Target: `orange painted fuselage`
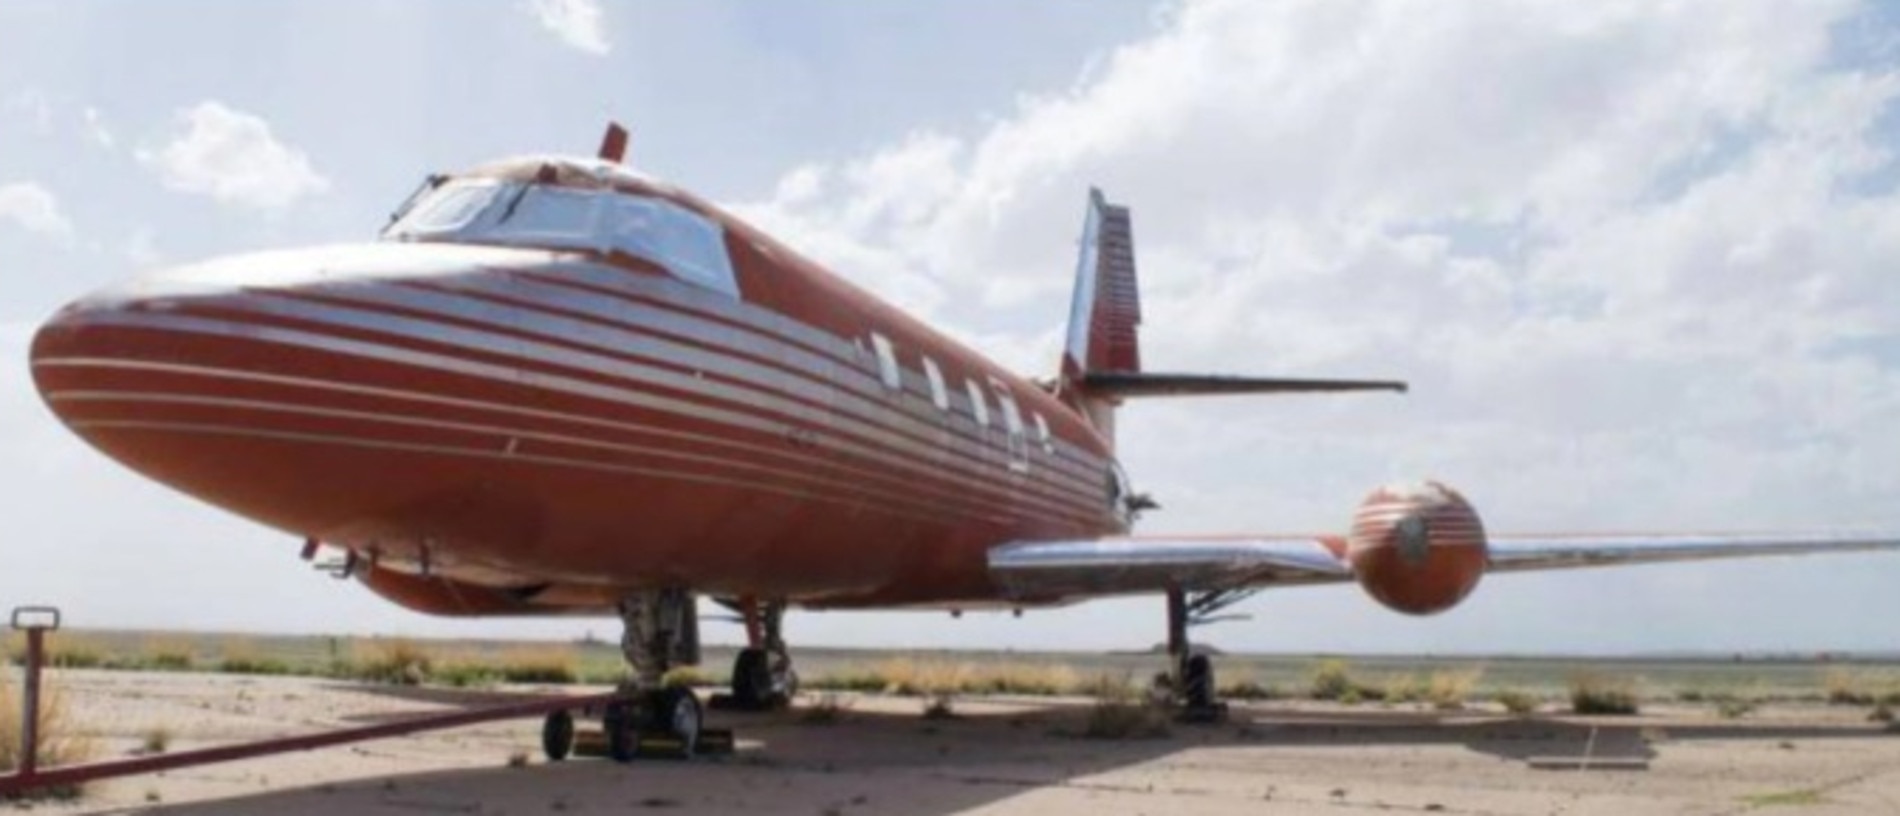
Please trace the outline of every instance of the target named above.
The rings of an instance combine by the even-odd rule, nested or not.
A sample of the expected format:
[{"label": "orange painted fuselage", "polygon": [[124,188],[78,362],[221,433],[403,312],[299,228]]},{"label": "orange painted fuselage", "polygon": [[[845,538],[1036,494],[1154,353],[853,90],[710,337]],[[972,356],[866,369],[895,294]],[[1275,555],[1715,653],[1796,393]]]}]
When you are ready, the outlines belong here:
[{"label": "orange painted fuselage", "polygon": [[[666,200],[720,225],[738,294],[710,290],[627,254],[404,240],[238,256],[173,270],[97,294],[64,309],[34,338],[32,368],[42,396],[65,423],[101,451],[143,474],[262,524],[358,553],[372,588],[419,609],[467,613],[598,611],[629,590],[673,586],[725,597],[783,597],[811,605],[961,605],[1001,599],[986,572],[986,552],[1007,540],[1089,537],[1124,531],[1107,442],[1070,405],[847,283],[724,212],[670,187],[576,163],[553,181]],[[545,160],[478,170],[497,179],[549,178]],[[1003,417],[1015,402],[1017,431]]]}]

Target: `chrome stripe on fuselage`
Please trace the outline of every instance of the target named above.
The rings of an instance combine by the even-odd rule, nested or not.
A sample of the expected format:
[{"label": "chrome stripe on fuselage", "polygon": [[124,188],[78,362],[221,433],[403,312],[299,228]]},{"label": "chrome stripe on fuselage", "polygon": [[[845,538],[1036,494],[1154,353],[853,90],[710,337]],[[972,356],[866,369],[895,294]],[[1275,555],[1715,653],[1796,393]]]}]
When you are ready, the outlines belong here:
[{"label": "chrome stripe on fuselage", "polygon": [[[506,385],[529,384],[536,387],[726,424],[768,434],[782,433],[785,427],[781,422],[761,418],[740,392],[737,407],[725,407],[553,374],[539,374],[526,379],[515,369],[481,361],[335,336],[255,323],[233,323],[224,320],[169,313],[107,313],[88,314],[76,319],[83,323],[218,335],[298,347],[329,353],[368,358],[478,378]],[[1011,491],[1009,486],[962,474],[963,488],[994,495],[1009,502],[1026,501],[1058,516],[1088,517],[1096,506],[1094,502],[1048,500]],[[851,455],[917,471],[919,478],[943,477],[947,474],[918,466],[914,460],[847,440],[837,440],[840,448]],[[739,389],[717,387],[697,379],[665,371],[673,376],[655,379],[686,386],[688,390],[735,391]],[[821,424],[824,415],[807,409],[801,415],[808,423]]]},{"label": "chrome stripe on fuselage", "polygon": [[[476,305],[443,301],[431,302],[441,313],[492,326],[518,316],[523,324],[519,332],[541,338],[566,330],[566,338],[595,350],[583,350],[521,336],[379,311],[361,309],[267,293],[236,295],[221,302],[222,307],[348,328],[487,353],[526,364],[553,366],[610,376],[624,382],[665,388],[744,406],[798,421],[833,435],[851,436],[866,444],[901,451],[916,459],[941,459],[946,449],[892,430],[877,420],[890,418],[888,407],[861,399],[852,412],[831,399],[836,393],[817,381],[677,344],[569,319],[523,314],[516,310],[489,317]],[[1066,474],[1065,482],[1037,479],[1029,483],[1039,492],[1065,492],[1078,498],[1097,494],[1093,484]],[[963,475],[981,478],[987,469],[983,458],[952,450],[963,462],[937,461],[938,465],[956,468]],[[851,422],[838,422],[827,411],[849,412]],[[654,361],[657,365],[635,362],[631,357]],[[608,347],[630,349],[626,352],[607,351]]]}]

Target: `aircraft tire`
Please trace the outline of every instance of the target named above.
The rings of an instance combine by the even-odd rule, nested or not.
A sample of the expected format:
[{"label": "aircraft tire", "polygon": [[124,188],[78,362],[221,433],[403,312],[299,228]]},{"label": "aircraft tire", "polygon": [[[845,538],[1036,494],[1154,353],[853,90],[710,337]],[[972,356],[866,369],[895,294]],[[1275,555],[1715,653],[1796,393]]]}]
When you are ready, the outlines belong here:
[{"label": "aircraft tire", "polygon": [[564,709],[548,713],[544,721],[542,736],[542,745],[547,759],[553,762],[561,762],[571,754],[575,741],[575,727],[573,715]]}]

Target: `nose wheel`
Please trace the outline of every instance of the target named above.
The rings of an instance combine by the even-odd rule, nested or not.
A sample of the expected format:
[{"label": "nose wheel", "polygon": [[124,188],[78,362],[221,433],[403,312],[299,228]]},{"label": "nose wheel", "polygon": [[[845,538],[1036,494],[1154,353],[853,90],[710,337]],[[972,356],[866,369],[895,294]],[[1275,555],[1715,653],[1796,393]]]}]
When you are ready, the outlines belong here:
[{"label": "nose wheel", "polygon": [[[702,752],[702,739],[707,733],[703,726],[703,711],[692,690],[681,688],[668,688],[644,693],[639,698],[616,702],[603,716],[606,756],[624,764],[643,757],[688,758]],[[729,751],[731,738],[728,732],[722,739]]]}]

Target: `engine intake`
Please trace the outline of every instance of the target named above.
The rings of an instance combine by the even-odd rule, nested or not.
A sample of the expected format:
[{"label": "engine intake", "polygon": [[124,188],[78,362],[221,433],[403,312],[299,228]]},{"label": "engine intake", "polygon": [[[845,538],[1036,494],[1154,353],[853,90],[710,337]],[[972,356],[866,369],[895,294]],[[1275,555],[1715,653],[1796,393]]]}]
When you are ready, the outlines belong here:
[{"label": "engine intake", "polygon": [[1456,491],[1438,482],[1429,482],[1385,486],[1374,490],[1358,507],[1347,542],[1347,556],[1363,589],[1385,607],[1407,614],[1430,615],[1452,608],[1469,595],[1483,577],[1489,557],[1482,521],[1465,498]]}]

